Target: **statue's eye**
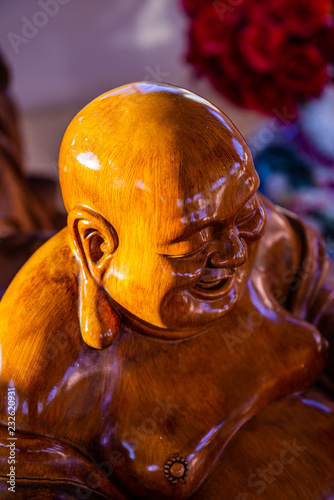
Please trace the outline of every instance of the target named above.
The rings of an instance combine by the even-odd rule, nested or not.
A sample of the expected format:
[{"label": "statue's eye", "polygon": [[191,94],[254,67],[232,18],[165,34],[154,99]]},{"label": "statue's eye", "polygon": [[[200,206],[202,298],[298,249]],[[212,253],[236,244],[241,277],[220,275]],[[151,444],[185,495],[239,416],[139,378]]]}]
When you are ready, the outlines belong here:
[{"label": "statue's eye", "polygon": [[193,234],[186,239],[180,241],[176,241],[168,246],[163,254],[165,257],[172,258],[190,258],[199,254],[212,239],[212,231],[211,227],[207,227]]},{"label": "statue's eye", "polygon": [[244,206],[240,211],[236,219],[235,224],[241,236],[243,236],[246,241],[252,241],[258,239],[263,233],[265,226],[266,220],[266,216],[264,208],[262,204],[256,195],[253,195]]},{"label": "statue's eye", "polygon": [[258,198],[256,194],[254,194],[246,203],[239,212],[236,219],[235,223],[238,227],[241,225],[243,225],[252,219],[252,218],[255,214],[259,206],[259,202]]}]

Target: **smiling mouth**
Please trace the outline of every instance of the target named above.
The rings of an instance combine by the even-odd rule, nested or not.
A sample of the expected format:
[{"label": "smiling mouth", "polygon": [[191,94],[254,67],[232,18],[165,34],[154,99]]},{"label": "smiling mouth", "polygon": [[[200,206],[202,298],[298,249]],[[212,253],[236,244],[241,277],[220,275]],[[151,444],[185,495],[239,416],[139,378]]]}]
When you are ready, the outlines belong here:
[{"label": "smiling mouth", "polygon": [[232,288],[235,279],[236,273],[235,269],[228,269],[226,270],[220,270],[219,277],[211,276],[203,276],[201,280],[192,288],[193,293],[200,298],[207,299],[212,299],[219,298],[229,293]]}]

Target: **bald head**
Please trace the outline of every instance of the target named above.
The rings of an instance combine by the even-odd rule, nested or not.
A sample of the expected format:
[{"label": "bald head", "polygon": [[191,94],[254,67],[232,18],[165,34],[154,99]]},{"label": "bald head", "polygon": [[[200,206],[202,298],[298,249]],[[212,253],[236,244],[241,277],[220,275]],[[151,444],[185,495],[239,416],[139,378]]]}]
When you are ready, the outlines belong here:
[{"label": "bald head", "polygon": [[100,96],[85,107],[73,120],[65,133],[60,154],[60,180],[66,209],[70,211],[77,204],[89,206],[106,217],[117,228],[120,224],[120,216],[124,221],[124,212],[139,203],[144,212],[146,207],[151,214],[159,211],[163,216],[162,196],[164,200],[163,205],[170,210],[172,201],[169,197],[170,192],[181,203],[197,192],[196,183],[205,178],[209,188],[217,179],[213,172],[217,163],[228,171],[234,164],[246,163],[249,159],[248,149],[241,135],[227,117],[206,100],[186,90],[162,84],[138,83],[125,86]]},{"label": "bald head", "polygon": [[[65,133],[60,155],[60,178],[65,205],[69,213],[68,227],[80,264],[87,277],[91,276],[124,309],[148,323],[161,328],[182,328],[197,327],[222,316],[233,306],[245,282],[249,268],[241,265],[246,258],[245,245],[238,239],[239,229],[235,228],[236,221],[247,219],[247,228],[240,227],[241,234],[252,241],[260,235],[262,212],[255,195],[258,181],[246,143],[229,119],[209,102],[186,90],[160,84],[137,83],[125,86],[105,94],[91,102],[74,119]],[[205,271],[206,263],[211,254],[218,251],[224,267],[230,266],[235,277],[235,285],[227,290],[215,290],[209,302],[194,287]],[[234,273],[235,266],[241,266],[240,273]]]}]

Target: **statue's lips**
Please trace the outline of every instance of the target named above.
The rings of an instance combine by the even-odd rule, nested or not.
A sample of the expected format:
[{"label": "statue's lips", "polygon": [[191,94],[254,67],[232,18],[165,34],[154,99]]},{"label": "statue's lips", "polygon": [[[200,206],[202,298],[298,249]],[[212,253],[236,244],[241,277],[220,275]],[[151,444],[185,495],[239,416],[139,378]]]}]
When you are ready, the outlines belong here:
[{"label": "statue's lips", "polygon": [[233,285],[235,279],[236,273],[236,269],[207,269],[200,281],[191,289],[194,295],[200,298],[207,299],[214,299],[222,297],[229,293]]}]

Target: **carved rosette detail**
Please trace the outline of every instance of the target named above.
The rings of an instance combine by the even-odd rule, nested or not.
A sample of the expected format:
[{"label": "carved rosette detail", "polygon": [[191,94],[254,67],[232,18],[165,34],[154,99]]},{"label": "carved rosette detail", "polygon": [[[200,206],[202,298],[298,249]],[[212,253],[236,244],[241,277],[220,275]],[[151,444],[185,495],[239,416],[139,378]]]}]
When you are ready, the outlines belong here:
[{"label": "carved rosette detail", "polygon": [[174,484],[180,483],[184,483],[188,473],[189,467],[187,462],[184,458],[179,455],[175,455],[168,459],[164,467],[164,474],[167,480]]}]

